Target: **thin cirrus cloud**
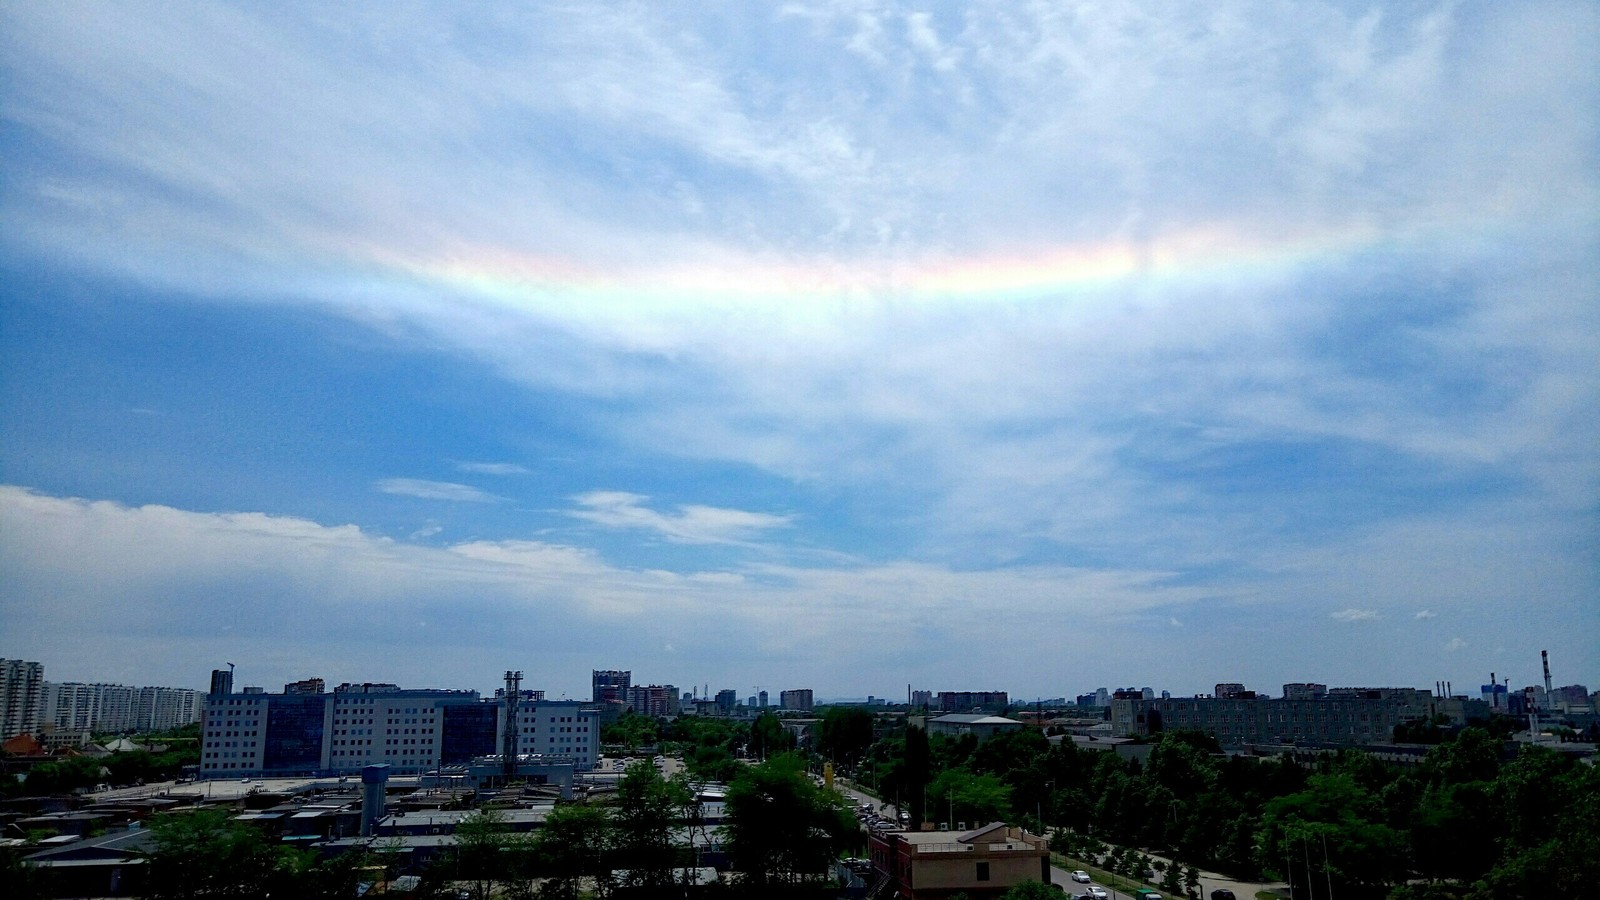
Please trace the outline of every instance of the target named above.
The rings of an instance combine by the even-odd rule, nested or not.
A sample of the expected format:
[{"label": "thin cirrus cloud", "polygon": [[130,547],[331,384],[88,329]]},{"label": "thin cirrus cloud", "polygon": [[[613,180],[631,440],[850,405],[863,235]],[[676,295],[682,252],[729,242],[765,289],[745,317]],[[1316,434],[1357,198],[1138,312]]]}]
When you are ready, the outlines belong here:
[{"label": "thin cirrus cloud", "polygon": [[531,474],[531,470],[521,464],[502,462],[458,462],[455,467],[460,471],[472,474],[478,474],[498,476],[514,476]]},{"label": "thin cirrus cloud", "polygon": [[1347,608],[1330,614],[1331,618],[1343,622],[1356,622],[1373,621],[1382,617],[1376,610],[1367,609]]},{"label": "thin cirrus cloud", "polygon": [[473,503],[498,503],[501,498],[471,486],[457,483],[407,478],[389,478],[376,482],[375,487],[382,493],[432,500]]},{"label": "thin cirrus cloud", "polygon": [[689,544],[731,544],[744,543],[761,533],[790,525],[793,518],[789,516],[697,505],[680,505],[675,514],[656,511],[647,506],[648,497],[626,492],[610,491],[593,491],[573,497],[579,508],[567,511],[569,516],[610,528],[647,531],[671,542]]}]

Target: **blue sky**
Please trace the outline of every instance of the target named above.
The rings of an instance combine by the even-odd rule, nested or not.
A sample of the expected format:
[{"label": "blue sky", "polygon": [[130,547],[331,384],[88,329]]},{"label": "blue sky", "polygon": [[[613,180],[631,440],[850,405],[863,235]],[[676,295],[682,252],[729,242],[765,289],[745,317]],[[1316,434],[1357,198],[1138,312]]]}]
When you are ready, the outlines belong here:
[{"label": "blue sky", "polygon": [[842,3],[776,5],[6,4],[0,29],[0,655],[44,660],[50,679],[202,685],[209,669],[231,660],[246,683],[272,686],[305,676],[486,689],[509,667],[556,695],[584,696],[590,668],[632,668],[636,681],[898,697],[907,686],[1053,696],[1129,684],[1192,694],[1220,681],[1476,686],[1493,671],[1532,685],[1547,647],[1560,684],[1600,679],[1600,85],[1593,61],[1600,19],[1592,4],[903,5]]}]

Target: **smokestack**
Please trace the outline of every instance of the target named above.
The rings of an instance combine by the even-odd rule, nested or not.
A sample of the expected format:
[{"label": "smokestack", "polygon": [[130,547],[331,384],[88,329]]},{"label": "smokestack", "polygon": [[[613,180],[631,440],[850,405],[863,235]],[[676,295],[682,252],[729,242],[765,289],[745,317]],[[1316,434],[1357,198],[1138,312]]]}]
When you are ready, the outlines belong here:
[{"label": "smokestack", "polygon": [[504,708],[504,723],[501,752],[502,758],[502,773],[506,780],[510,781],[516,772],[518,735],[519,731],[518,709],[520,697],[520,685],[523,675],[521,671],[508,670],[504,673],[505,687],[503,700]]},{"label": "smokestack", "polygon": [[1541,653],[1543,667],[1544,683],[1545,689],[1547,696],[1552,692],[1552,682],[1548,659],[1548,650],[1542,650]]}]

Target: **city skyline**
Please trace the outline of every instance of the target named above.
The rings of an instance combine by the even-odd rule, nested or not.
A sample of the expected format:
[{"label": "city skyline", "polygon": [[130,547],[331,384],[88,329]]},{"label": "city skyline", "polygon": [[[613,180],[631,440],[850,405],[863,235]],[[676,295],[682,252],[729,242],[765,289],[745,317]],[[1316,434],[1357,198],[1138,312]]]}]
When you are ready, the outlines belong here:
[{"label": "city skyline", "polygon": [[[503,678],[484,684],[465,684],[443,675],[415,682],[400,682],[366,672],[335,677],[313,672],[282,678],[263,678],[246,668],[210,670],[195,684],[176,684],[173,688],[206,692],[211,674],[218,670],[230,675],[233,693],[248,687],[261,688],[268,693],[277,693],[306,679],[320,680],[326,692],[342,685],[394,683],[403,690],[470,690],[491,698],[504,684]],[[803,691],[814,694],[816,706],[837,703],[858,703],[871,698],[896,706],[906,703],[906,691],[879,693],[869,690],[823,694],[805,684],[732,686],[716,683],[679,682],[671,678],[651,678],[634,684],[672,685],[680,695],[694,694],[701,699],[713,700],[719,691],[733,690],[741,707],[754,694],[767,691],[771,708],[778,708],[780,692]],[[1070,705],[1078,695],[1103,690],[1109,693],[1127,689],[1152,691],[1156,698],[1167,692],[1178,699],[1212,694],[1212,688],[1231,683],[1213,682],[1190,689],[1158,684],[1114,683],[1057,687],[1052,692],[1023,694],[1001,684],[973,683],[926,685],[911,684],[911,690],[932,692],[936,702],[939,692],[993,690],[1009,693],[1011,706],[1025,707],[1039,700],[1063,699]],[[1439,678],[1428,684],[1393,684],[1377,679],[1347,683],[1327,682],[1308,675],[1298,681],[1277,681],[1243,685],[1244,689],[1269,697],[1277,697],[1281,688],[1289,685],[1322,684],[1331,688],[1408,688],[1431,691],[1435,685],[1450,682],[1450,696],[1467,696],[1476,700],[1487,680],[1470,678],[1462,682]],[[524,671],[523,689],[543,692],[550,701],[591,700],[592,686],[587,680],[579,690],[568,690],[566,675],[550,681],[541,680],[536,672]],[[46,665],[44,683],[62,685],[124,684],[87,678],[59,676]],[[1556,688],[1579,684],[1592,691],[1600,691],[1600,679],[1555,675],[1553,668],[1551,683]],[[1542,688],[1542,673],[1532,680],[1520,681],[1510,672],[1494,672],[1502,686],[1510,679],[1509,689],[1514,692],[1529,686]]]},{"label": "city skyline", "polygon": [[11,4],[0,10],[0,118],[7,161],[0,213],[0,650],[83,680],[189,684],[229,660],[283,683],[307,676],[490,686],[511,666],[557,695],[582,696],[592,667],[623,664],[652,681],[849,696],[919,687],[1043,694],[1126,683],[1199,693],[1218,681],[1396,685],[1542,683],[1537,654],[1548,648],[1558,683],[1593,683],[1600,664],[1600,106],[1600,9],[1591,4],[1373,6],[1230,4],[1183,7],[818,5],[506,9],[130,4]]}]

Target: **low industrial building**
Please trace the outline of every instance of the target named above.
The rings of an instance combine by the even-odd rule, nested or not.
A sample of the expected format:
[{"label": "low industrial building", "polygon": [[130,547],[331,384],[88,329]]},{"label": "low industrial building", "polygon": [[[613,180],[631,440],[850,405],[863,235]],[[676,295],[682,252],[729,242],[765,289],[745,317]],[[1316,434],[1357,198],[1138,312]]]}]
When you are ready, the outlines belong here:
[{"label": "low industrial building", "polygon": [[927,720],[926,729],[929,736],[942,734],[951,737],[974,735],[981,742],[1001,733],[1023,729],[1024,724],[1020,721],[998,716],[970,714],[950,714]]},{"label": "low industrial building", "polygon": [[868,843],[873,869],[873,895],[904,900],[945,900],[961,893],[974,900],[998,897],[1012,887],[1029,880],[1050,884],[1050,862],[1046,839],[996,821],[981,828],[961,833],[946,831],[909,832],[897,831],[872,831]]}]

